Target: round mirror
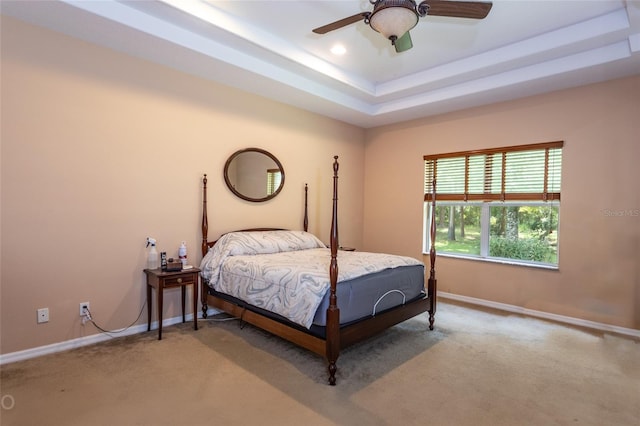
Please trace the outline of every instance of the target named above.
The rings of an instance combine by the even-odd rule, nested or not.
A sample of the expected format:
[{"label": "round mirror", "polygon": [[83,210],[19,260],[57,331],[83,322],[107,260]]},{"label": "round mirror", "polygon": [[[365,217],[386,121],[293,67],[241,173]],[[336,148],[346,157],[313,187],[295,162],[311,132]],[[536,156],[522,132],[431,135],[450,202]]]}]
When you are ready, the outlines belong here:
[{"label": "round mirror", "polygon": [[224,178],[226,183],[229,188],[235,195],[244,200],[254,202],[261,202],[269,200],[273,198],[281,191],[284,184],[285,175],[282,165],[277,158],[267,151],[257,148],[249,148],[235,152],[229,158],[225,163],[224,172]]}]

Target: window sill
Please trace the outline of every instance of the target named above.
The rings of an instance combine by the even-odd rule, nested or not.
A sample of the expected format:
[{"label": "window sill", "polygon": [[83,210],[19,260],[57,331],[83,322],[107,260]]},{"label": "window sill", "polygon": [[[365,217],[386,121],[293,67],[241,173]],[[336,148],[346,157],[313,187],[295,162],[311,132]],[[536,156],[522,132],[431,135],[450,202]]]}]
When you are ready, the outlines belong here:
[{"label": "window sill", "polygon": [[[466,260],[483,262],[500,264],[513,266],[526,267],[538,269],[548,270],[555,271],[559,271],[559,267],[554,265],[549,265],[530,263],[523,262],[519,262],[514,260],[502,259],[484,258],[480,257],[464,256],[448,253],[436,253],[437,257],[442,257]],[[428,252],[424,253],[423,251],[423,256],[429,256]]]}]

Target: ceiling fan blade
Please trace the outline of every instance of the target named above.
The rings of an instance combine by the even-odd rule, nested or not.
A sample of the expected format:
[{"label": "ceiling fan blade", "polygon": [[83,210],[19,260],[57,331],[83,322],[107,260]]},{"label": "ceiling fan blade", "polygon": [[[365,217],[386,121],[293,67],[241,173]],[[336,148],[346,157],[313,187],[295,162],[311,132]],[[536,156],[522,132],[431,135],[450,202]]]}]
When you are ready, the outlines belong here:
[{"label": "ceiling fan blade", "polygon": [[399,38],[393,43],[396,51],[398,53],[400,53],[410,49],[413,47],[412,40],[409,31],[407,31],[403,36]]},{"label": "ceiling fan blade", "polygon": [[370,12],[362,12],[357,14],[334,22],[327,25],[316,28],[311,31],[317,34],[325,34],[329,32],[343,27],[362,20],[370,14]]},{"label": "ceiling fan blade", "polygon": [[427,16],[440,16],[466,18],[477,19],[482,19],[487,16],[492,7],[492,2],[459,1],[437,0],[425,0],[419,6],[428,5]]}]

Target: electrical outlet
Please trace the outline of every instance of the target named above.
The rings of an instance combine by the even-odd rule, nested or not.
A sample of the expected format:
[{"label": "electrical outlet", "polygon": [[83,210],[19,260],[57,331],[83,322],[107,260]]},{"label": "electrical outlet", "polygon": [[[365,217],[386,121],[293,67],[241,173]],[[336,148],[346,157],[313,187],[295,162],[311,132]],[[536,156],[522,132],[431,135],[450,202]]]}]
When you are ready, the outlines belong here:
[{"label": "electrical outlet", "polygon": [[81,302],[79,306],[79,315],[82,317],[87,317],[89,316],[90,304],[89,302]]},{"label": "electrical outlet", "polygon": [[41,309],[37,309],[37,323],[45,323],[49,321],[49,309],[47,308],[39,308]]}]

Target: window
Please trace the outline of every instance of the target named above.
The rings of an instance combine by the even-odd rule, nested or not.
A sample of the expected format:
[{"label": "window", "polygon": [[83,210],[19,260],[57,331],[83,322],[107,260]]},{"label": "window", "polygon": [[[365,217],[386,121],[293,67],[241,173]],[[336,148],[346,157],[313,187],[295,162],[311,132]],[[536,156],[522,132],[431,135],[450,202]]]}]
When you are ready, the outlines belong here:
[{"label": "window", "polygon": [[[438,253],[482,259],[551,266],[558,266],[558,239],[562,150],[563,142],[546,143],[511,147],[425,156],[425,231],[430,229],[432,202],[435,191],[436,207],[435,215],[436,229],[435,247]],[[431,247],[429,232],[425,232],[425,252]]]}]

